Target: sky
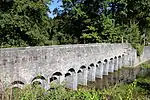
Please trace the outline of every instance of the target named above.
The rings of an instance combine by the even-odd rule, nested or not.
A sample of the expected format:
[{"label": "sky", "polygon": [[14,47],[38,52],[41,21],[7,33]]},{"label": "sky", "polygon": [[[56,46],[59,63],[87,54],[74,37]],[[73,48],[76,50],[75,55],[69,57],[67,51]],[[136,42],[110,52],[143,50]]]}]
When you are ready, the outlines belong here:
[{"label": "sky", "polygon": [[53,15],[53,13],[52,13],[55,8],[59,8],[60,10],[60,5],[62,5],[62,4],[61,0],[59,0],[59,3],[58,0],[52,0],[51,5],[48,5],[49,9],[50,9],[51,13],[48,13],[48,16],[52,18],[53,18],[57,15]]}]

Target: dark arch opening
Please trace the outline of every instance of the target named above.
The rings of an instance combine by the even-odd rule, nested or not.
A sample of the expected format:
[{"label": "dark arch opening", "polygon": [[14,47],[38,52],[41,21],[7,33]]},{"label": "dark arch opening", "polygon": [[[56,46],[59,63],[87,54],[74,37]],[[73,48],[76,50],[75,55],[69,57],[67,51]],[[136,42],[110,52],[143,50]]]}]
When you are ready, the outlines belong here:
[{"label": "dark arch opening", "polygon": [[124,56],[124,54],[121,55]]},{"label": "dark arch opening", "polygon": [[57,78],[55,77],[51,77],[50,79],[50,83],[51,82],[55,80],[57,80]]},{"label": "dark arch opening", "polygon": [[42,85],[42,83],[38,81],[34,81],[32,84],[34,85],[32,86],[38,85]]},{"label": "dark arch opening", "polygon": [[121,58],[121,56],[118,56],[118,58]]},{"label": "dark arch opening", "polygon": [[57,75],[58,76],[62,76],[62,73],[58,72],[56,72],[51,76]]},{"label": "dark arch opening", "polygon": [[66,77],[72,74],[69,73],[66,73],[65,76]]},{"label": "dark arch opening", "polygon": [[82,69],[86,68],[86,66],[82,65],[84,66],[79,67]]},{"label": "dark arch opening", "polygon": [[67,71],[74,72],[76,71],[72,68],[71,68]]},{"label": "dark arch opening", "polygon": [[24,83],[20,81],[15,81],[10,84],[14,85],[16,84],[20,84],[24,85]]},{"label": "dark arch opening", "polygon": [[76,73],[81,73],[83,71],[80,70]]},{"label": "dark arch opening", "polygon": [[110,60],[113,60],[113,58],[110,58]]},{"label": "dark arch opening", "polygon": [[114,58],[115,59],[117,59],[116,55]]},{"label": "dark arch opening", "polygon": [[97,67],[98,67],[97,63],[96,66]]},{"label": "dark arch opening", "polygon": [[88,69],[91,69],[89,66]]},{"label": "dark arch opening", "polygon": [[108,62],[107,58],[106,60],[105,58],[104,62]]},{"label": "dark arch opening", "polygon": [[95,65],[93,63],[89,65],[92,67]]},{"label": "dark arch opening", "polygon": [[45,77],[38,75],[40,76],[37,76],[31,80],[34,81],[36,79],[46,80]]},{"label": "dark arch opening", "polygon": [[98,64],[103,62],[100,61],[97,62]]}]

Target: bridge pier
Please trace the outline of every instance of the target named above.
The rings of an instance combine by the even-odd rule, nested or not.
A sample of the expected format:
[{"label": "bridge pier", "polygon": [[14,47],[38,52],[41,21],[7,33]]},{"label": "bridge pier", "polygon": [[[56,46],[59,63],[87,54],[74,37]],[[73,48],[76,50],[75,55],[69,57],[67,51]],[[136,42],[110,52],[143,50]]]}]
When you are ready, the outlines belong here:
[{"label": "bridge pier", "polygon": [[45,80],[37,79],[36,79],[32,81],[32,85],[33,84],[37,82],[41,83],[38,85],[41,85],[41,87],[44,87],[42,88],[47,89],[47,85]]},{"label": "bridge pier", "polygon": [[87,68],[83,68],[81,72],[79,70],[78,73],[78,84],[86,86],[87,84],[88,72]]},{"label": "bridge pier", "polygon": [[125,67],[129,66],[129,57],[128,53],[125,53],[124,56],[124,65]]},{"label": "bridge pier", "polygon": [[109,66],[109,62],[106,58],[104,61],[105,62],[104,65],[103,75],[108,75]]},{"label": "bridge pier", "polygon": [[122,59],[121,61],[121,56],[118,56],[118,69],[121,69],[122,63],[121,65]]},{"label": "bridge pier", "polygon": [[45,90],[49,90],[50,88],[50,78],[47,78],[47,84],[45,86]]},{"label": "bridge pier", "polygon": [[72,73],[69,74],[71,75],[67,75],[65,81],[65,86],[68,88],[75,90],[77,90],[77,73],[76,72],[72,72]]},{"label": "bridge pier", "polygon": [[96,69],[96,77],[99,78],[103,78],[103,70],[104,64],[100,61],[99,61],[97,66]]},{"label": "bridge pier", "polygon": [[125,65],[125,55],[123,53],[122,58],[122,67],[126,66]]},{"label": "bridge pier", "polygon": [[114,72],[114,60],[115,59],[111,58],[109,64],[109,72],[112,73]]},{"label": "bridge pier", "polygon": [[117,71],[118,69],[118,58],[116,56],[114,59],[114,70]]},{"label": "bridge pier", "polygon": [[96,66],[93,64],[91,64],[88,68],[88,81],[95,81],[96,73]]}]

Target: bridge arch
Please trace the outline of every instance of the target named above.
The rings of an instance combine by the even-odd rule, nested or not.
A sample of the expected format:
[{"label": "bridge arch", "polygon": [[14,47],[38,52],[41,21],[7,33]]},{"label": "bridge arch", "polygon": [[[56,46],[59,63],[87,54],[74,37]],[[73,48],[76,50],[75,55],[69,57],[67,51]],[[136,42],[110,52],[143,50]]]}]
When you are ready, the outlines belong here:
[{"label": "bridge arch", "polygon": [[14,77],[11,81],[9,85],[10,88],[18,88],[22,89],[26,83],[27,83],[25,79],[20,76],[15,76],[14,74]]},{"label": "bridge arch", "polygon": [[118,57],[118,68],[119,70],[122,66],[122,56],[120,54]]},{"label": "bridge arch", "polygon": [[88,67],[88,81],[95,81],[96,68],[96,65],[93,63],[91,63]]},{"label": "bridge arch", "polygon": [[17,80],[11,83],[11,88],[18,88],[22,89],[24,87],[25,83],[19,80]]},{"label": "bridge arch", "polygon": [[109,60],[107,59],[104,60],[104,61],[103,74],[104,75],[108,75],[109,64]]},{"label": "bridge arch", "polygon": [[56,73],[55,71],[49,79],[49,83],[51,84],[49,84],[51,89],[57,87],[57,85],[60,85],[63,80],[63,74],[61,72],[57,71]]},{"label": "bridge arch", "polygon": [[110,58],[109,67],[108,71],[111,73],[115,72],[114,71],[114,58]]},{"label": "bridge arch", "polygon": [[78,77],[78,84],[83,85],[87,85],[88,71],[87,67],[84,65],[82,65],[78,71],[77,73]]},{"label": "bridge arch", "polygon": [[71,88],[72,89],[77,90],[77,73],[74,68],[70,68],[65,75],[64,82],[64,83],[67,88]]},{"label": "bridge arch", "polygon": [[46,76],[45,76],[41,74],[37,75],[39,74],[33,75],[33,78],[31,79],[31,83],[34,87],[34,85],[39,85],[44,88],[47,86],[47,81]]},{"label": "bridge arch", "polygon": [[96,78],[103,78],[103,74],[104,64],[102,61],[98,61],[96,65]]}]

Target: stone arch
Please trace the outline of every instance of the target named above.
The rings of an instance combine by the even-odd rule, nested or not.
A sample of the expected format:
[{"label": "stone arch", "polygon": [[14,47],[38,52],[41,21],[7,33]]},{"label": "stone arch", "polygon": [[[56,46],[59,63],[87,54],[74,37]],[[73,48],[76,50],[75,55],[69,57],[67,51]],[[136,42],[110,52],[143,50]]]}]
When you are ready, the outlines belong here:
[{"label": "stone arch", "polygon": [[55,72],[55,74],[54,72],[52,76],[57,75],[58,76],[62,76],[62,73],[60,72]]},{"label": "stone arch", "polygon": [[106,59],[104,61],[103,74],[104,75],[108,75],[109,65],[109,61],[110,60]]},{"label": "stone arch", "polygon": [[65,74],[65,78],[66,77],[72,74],[68,72]]},{"label": "stone arch", "polygon": [[19,84],[23,84],[23,85],[25,84],[21,81],[15,81],[11,83],[12,85]]},{"label": "stone arch", "polygon": [[11,88],[18,88],[22,89],[24,87],[25,83],[19,80],[17,80],[11,83]]},{"label": "stone arch", "polygon": [[80,71],[79,69],[77,73],[82,73],[82,72],[81,68]]},{"label": "stone arch", "polygon": [[50,79],[50,83],[55,80],[57,80],[57,77],[51,77]]},{"label": "stone arch", "polygon": [[32,74],[32,75],[29,80],[29,83],[33,83],[32,82],[38,79],[39,80],[41,80],[46,81],[47,79],[47,75],[39,73],[39,75],[37,72],[36,74]]},{"label": "stone arch", "polygon": [[76,72],[74,68],[71,68],[67,71],[70,72]]},{"label": "stone arch", "polygon": [[91,68],[95,66],[94,63],[92,63],[88,66],[88,70],[92,69]]},{"label": "stone arch", "polygon": [[83,66],[80,67],[80,69],[83,69],[87,67],[83,65]]},{"label": "stone arch", "polygon": [[88,72],[87,67],[83,65],[84,66],[81,66],[77,73],[78,77],[78,84],[83,85],[87,85],[87,78]]},{"label": "stone arch", "polygon": [[95,81],[96,68],[96,65],[93,63],[91,63],[88,67],[88,81]]},{"label": "stone arch", "polygon": [[125,65],[125,54],[122,54],[122,67],[126,66]]},{"label": "stone arch", "polygon": [[77,72],[78,73],[82,73],[85,68],[86,70],[86,66],[84,65],[82,65]]},{"label": "stone arch", "polygon": [[103,62],[101,61],[96,62],[99,64]]},{"label": "stone arch", "polygon": [[121,55],[119,55],[118,58],[121,58]]},{"label": "stone arch", "polygon": [[33,85],[37,84],[35,85],[39,85],[44,88],[47,86],[46,78],[42,75],[38,75],[36,76],[31,80],[31,84]]},{"label": "stone arch", "polygon": [[50,78],[49,77],[50,87],[51,89],[57,87],[57,85],[60,85],[63,80],[63,77],[61,76],[63,76],[61,72],[54,72]]},{"label": "stone arch", "polygon": [[77,74],[74,68],[70,68],[65,75],[65,77],[64,82],[66,83],[64,83],[67,88],[71,88],[72,89],[77,90]]},{"label": "stone arch", "polygon": [[20,76],[18,76],[14,75],[14,76],[10,82],[9,87],[12,88],[18,88],[22,89],[26,83],[27,83],[25,79]]},{"label": "stone arch", "polygon": [[118,57],[118,68],[119,70],[122,66],[122,56],[120,54]]},{"label": "stone arch", "polygon": [[114,58],[114,70],[117,71],[118,69],[118,57],[116,55]]},{"label": "stone arch", "polygon": [[103,69],[104,65],[102,61],[98,61],[96,65],[96,78],[102,78],[103,76],[103,71],[104,67]]},{"label": "stone arch", "polygon": [[108,62],[107,58],[106,60],[105,58],[104,62]]},{"label": "stone arch", "polygon": [[45,80],[47,79],[43,76],[39,75],[35,77],[31,80],[33,81],[37,79]]},{"label": "stone arch", "polygon": [[109,72],[111,73],[114,72],[114,58],[110,58],[109,67],[108,73]]}]

